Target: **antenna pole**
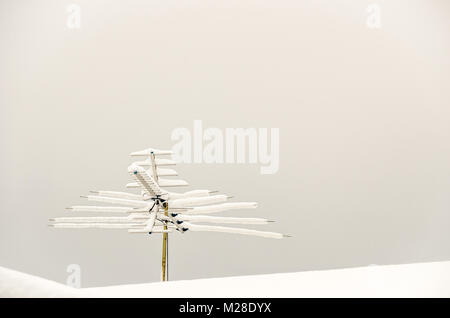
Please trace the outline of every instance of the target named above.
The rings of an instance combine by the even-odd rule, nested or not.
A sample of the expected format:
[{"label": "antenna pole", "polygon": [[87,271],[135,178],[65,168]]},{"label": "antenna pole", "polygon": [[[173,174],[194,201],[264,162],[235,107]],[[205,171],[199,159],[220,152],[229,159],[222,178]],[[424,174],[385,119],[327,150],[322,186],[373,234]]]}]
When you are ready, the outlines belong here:
[{"label": "antenna pole", "polygon": [[[169,276],[168,269],[168,233],[163,233],[163,238],[162,257],[162,281],[167,281]],[[168,216],[168,208],[166,205],[165,210],[165,215]],[[164,230],[168,230],[167,224],[164,225]]]},{"label": "antenna pole", "polygon": [[155,155],[152,151],[150,158],[151,158],[152,166],[153,177],[157,184],[158,182],[158,176],[156,162]]},{"label": "antenna pole", "polygon": [[[169,269],[168,260],[168,233],[163,233],[162,257],[162,268],[161,273],[162,281],[168,281],[169,276],[168,267]],[[157,184],[158,183],[159,183],[156,163],[155,156],[155,155],[152,151],[150,157],[152,163],[152,167],[153,177]],[[168,216],[168,207],[166,204],[165,209],[165,215]],[[167,223],[165,223],[164,228],[164,230],[168,230]],[[157,207],[157,212],[159,209],[159,207]]]}]

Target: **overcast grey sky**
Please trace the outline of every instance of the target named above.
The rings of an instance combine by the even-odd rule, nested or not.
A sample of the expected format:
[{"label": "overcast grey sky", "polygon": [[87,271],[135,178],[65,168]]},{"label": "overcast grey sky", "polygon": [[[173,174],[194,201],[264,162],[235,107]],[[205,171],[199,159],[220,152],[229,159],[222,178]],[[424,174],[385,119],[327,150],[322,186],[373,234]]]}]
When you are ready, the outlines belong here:
[{"label": "overcast grey sky", "polygon": [[[280,162],[277,174],[261,175],[259,164],[183,164],[177,167],[180,177],[191,183],[188,189],[216,189],[235,197],[235,201],[259,201],[260,207],[254,211],[235,211],[229,215],[261,216],[278,221],[261,229],[291,233],[294,238],[278,240],[210,233],[171,234],[170,239],[170,278],[174,280],[386,264],[449,260],[450,190],[450,5],[446,0],[343,1],[247,1],[98,1],[76,0],[81,10],[80,29],[67,27],[69,1],[32,1],[4,0],[0,2],[0,132],[0,265],[65,283],[69,263],[82,266],[82,287],[159,281],[161,236],[132,235],[120,230],[65,230],[48,228],[47,218],[66,215],[65,206],[86,204],[79,196],[91,190],[123,190],[129,179],[126,168],[131,162],[128,153],[149,147],[172,148],[171,133],[176,128],[193,129],[194,119],[202,120],[204,128],[280,128]],[[379,3],[381,28],[367,27],[369,3]]]}]

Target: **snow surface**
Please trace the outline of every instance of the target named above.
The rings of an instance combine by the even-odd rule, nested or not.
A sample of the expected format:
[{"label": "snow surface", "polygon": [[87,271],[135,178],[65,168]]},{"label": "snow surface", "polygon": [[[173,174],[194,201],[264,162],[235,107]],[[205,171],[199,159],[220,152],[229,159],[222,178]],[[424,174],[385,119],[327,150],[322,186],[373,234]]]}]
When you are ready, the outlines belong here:
[{"label": "snow surface", "polygon": [[450,262],[434,262],[400,265],[371,266],[332,270],[315,271],[234,277],[180,281],[138,284],[76,289],[38,277],[0,267],[0,297],[174,297],[325,297],[450,297]]}]

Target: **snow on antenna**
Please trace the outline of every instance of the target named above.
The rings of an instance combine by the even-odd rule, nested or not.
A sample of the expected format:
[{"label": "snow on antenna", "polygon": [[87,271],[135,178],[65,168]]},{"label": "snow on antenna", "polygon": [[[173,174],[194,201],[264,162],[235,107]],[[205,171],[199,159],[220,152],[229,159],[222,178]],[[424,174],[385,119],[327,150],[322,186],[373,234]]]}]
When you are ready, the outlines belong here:
[{"label": "snow on antenna", "polygon": [[241,228],[212,225],[203,225],[195,223],[252,224],[266,224],[273,221],[262,218],[245,218],[206,216],[208,214],[236,209],[249,209],[258,207],[256,202],[225,202],[231,197],[215,193],[218,191],[196,190],[180,193],[170,192],[162,189],[161,186],[170,187],[189,185],[183,180],[163,179],[159,176],[178,176],[174,169],[160,168],[160,166],[175,166],[175,161],[159,157],[173,154],[169,151],[149,148],[144,150],[134,152],[129,155],[133,157],[145,157],[144,161],[136,161],[128,167],[128,172],[136,182],[127,184],[127,187],[140,188],[141,194],[112,191],[91,191],[92,195],[84,196],[87,200],[118,205],[120,206],[73,206],[66,209],[73,212],[84,212],[117,213],[126,214],[126,216],[63,217],[50,219],[50,226],[57,228],[92,228],[115,229],[127,229],[129,233],[162,233],[163,237],[161,281],[168,281],[168,234],[174,232],[184,233],[188,231],[197,232],[217,232],[255,236],[279,239],[289,236],[273,232],[267,232]]}]

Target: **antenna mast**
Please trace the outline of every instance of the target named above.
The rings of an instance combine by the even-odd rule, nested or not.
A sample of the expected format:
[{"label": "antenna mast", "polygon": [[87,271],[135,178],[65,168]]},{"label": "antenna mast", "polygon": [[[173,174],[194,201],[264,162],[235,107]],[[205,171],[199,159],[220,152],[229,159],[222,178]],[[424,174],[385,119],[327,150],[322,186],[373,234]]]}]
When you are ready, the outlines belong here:
[{"label": "antenna mast", "polygon": [[[162,262],[161,277],[162,281],[168,281],[169,277],[168,251],[168,233],[163,231],[162,236],[163,237],[162,244]],[[158,174],[155,155],[153,151],[150,153],[150,157],[154,179],[159,186]],[[168,216],[168,208],[166,204],[165,209],[165,216]],[[166,221],[164,224],[164,230],[168,230],[167,223]],[[156,207],[157,214],[159,210],[159,206]]]}]

